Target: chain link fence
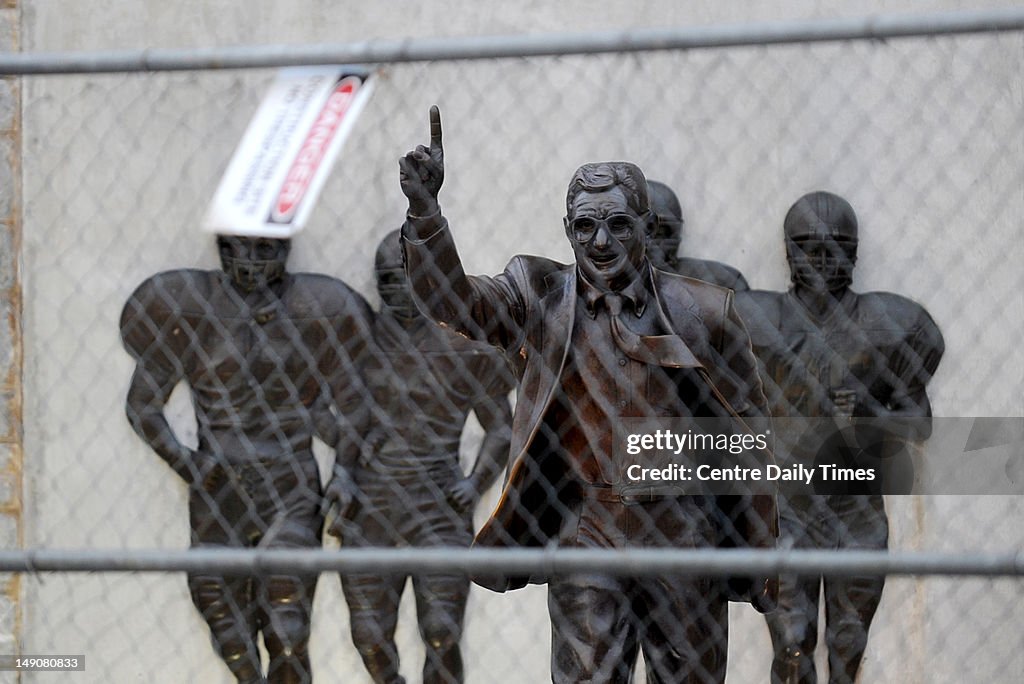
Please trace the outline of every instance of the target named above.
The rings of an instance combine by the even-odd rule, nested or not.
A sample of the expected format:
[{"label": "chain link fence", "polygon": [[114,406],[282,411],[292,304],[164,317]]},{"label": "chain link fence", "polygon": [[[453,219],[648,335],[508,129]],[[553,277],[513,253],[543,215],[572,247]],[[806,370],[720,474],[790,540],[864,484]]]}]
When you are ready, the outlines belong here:
[{"label": "chain link fence", "polygon": [[[490,346],[469,343],[402,311],[399,243],[381,241],[406,220],[397,160],[429,137],[428,108],[438,103],[444,121],[445,182],[439,198],[468,273],[498,274],[514,254],[538,254],[571,264],[574,246],[562,226],[566,186],[575,169],[586,162],[625,158],[674,190],[682,204],[682,255],[731,264],[759,294],[736,294],[735,303],[754,344],[717,348],[719,364],[757,363],[775,418],[821,415],[792,398],[826,394],[844,384],[786,340],[786,314],[769,315],[791,283],[783,226],[788,209],[807,192],[824,189],[847,199],[860,223],[853,290],[899,293],[941,332],[938,341],[885,307],[868,320],[846,308],[833,333],[849,342],[851,329],[871,331],[859,347],[885,359],[853,383],[866,395],[887,377],[886,408],[902,405],[892,394],[914,394],[918,415],[935,414],[932,437],[908,452],[919,473],[929,473],[929,454],[965,437],[974,418],[1022,416],[1024,307],[1020,216],[1024,213],[1024,36],[1014,32],[673,50],[382,64],[376,87],[306,229],[293,239],[287,261],[290,275],[266,301],[221,277],[222,257],[237,284],[248,276],[230,263],[282,259],[278,245],[215,240],[198,226],[220,176],[273,74],[271,69],[32,76],[23,78],[25,548],[110,553],[112,571],[119,552],[213,546],[300,549],[321,546],[321,490],[337,473],[334,446],[357,493],[346,520],[326,519],[341,547],[466,546],[497,505],[508,446],[527,422],[511,422],[525,360],[546,351],[507,337],[508,326],[528,327],[523,315],[500,310],[483,322],[512,352],[511,364]],[[272,681],[302,681],[371,681],[363,664],[385,677],[396,661],[386,642],[392,628],[406,679],[440,681],[464,666],[466,682],[541,682],[551,678],[549,606],[566,621],[587,621],[537,585],[505,594],[467,588],[467,557],[452,553],[447,573],[417,575],[399,608],[405,564],[417,567],[416,549],[348,570],[344,594],[335,573],[304,565],[302,554],[254,575],[201,556],[165,572],[34,572],[23,575],[21,653],[84,653],[83,681],[227,681],[270,653]],[[925,552],[948,553],[932,568],[875,571],[835,570],[830,578],[871,576],[875,584],[849,590],[881,599],[867,639],[860,681],[1014,681],[1022,669],[1019,564],[963,578],[950,564],[953,555],[981,561],[1021,549],[1018,495],[889,495],[850,548]],[[688,575],[654,575],[662,583],[619,611],[641,632],[647,667],[659,667],[656,626],[674,650],[692,647],[699,680],[714,681],[727,612],[729,681],[768,681],[775,651],[763,618],[743,603],[680,602],[666,597],[717,594],[729,567],[704,567],[725,552],[708,550],[678,559]],[[595,546],[711,547],[715,506],[667,496],[640,502],[625,514],[596,495],[551,491],[543,510],[570,520],[642,533]],[[608,440],[568,406],[545,426],[549,442]],[[570,370],[583,382],[624,386],[619,355],[596,353]],[[1011,432],[971,453],[1006,464],[1006,479],[1015,487],[1022,441]],[[595,637],[574,653],[625,649],[602,662],[634,663],[636,645],[628,632],[609,640]],[[613,555],[597,556],[611,577],[647,576],[652,556],[615,570]],[[657,413],[655,378],[625,415]],[[825,643],[859,638],[825,630],[817,651],[818,673],[828,672]],[[68,673],[25,672],[20,681],[67,681]],[[679,395],[709,406],[718,401],[698,386]],[[783,549],[804,546],[783,516]],[[523,503],[518,512],[543,525],[544,511]],[[793,365],[817,381],[795,389]],[[754,576],[772,569],[743,559],[736,562]],[[460,640],[462,666],[445,649]],[[821,510],[801,524],[822,527]],[[210,627],[226,661],[210,646]],[[490,574],[508,571],[493,558]]]}]

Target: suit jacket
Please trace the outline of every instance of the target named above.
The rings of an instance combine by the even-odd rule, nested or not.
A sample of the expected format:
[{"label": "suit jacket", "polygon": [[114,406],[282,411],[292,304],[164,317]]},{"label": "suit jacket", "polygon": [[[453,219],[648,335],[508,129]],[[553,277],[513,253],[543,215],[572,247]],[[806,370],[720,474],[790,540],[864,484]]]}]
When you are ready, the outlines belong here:
[{"label": "suit jacket", "polygon": [[[421,309],[437,322],[475,340],[484,340],[504,349],[519,379],[511,443],[511,465],[498,506],[477,536],[474,544],[491,547],[542,546],[558,538],[558,530],[572,512],[552,496],[559,493],[564,472],[548,441],[537,436],[555,393],[568,355],[577,299],[577,267],[534,256],[515,256],[497,277],[466,276],[443,216],[437,215],[423,219],[410,218],[403,230],[403,245],[409,279]],[[747,333],[732,306],[733,291],[700,281],[653,269],[654,303],[660,309],[666,324],[684,341],[705,369],[707,378],[740,416],[767,416],[766,404]],[[776,524],[774,501],[762,502],[760,532],[747,541],[757,547],[774,547]],[[545,580],[536,578],[475,578],[480,584],[499,591]]]}]

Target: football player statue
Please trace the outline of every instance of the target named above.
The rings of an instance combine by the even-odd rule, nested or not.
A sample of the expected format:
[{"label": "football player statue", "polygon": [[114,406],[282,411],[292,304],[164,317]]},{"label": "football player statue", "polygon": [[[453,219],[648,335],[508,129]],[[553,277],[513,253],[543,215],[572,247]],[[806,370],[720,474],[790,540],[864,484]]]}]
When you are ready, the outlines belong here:
[{"label": "football player statue", "polygon": [[[320,548],[323,523],[321,483],[311,447],[314,434],[338,448],[334,482],[337,497],[351,501],[350,481],[344,477],[358,443],[352,438],[360,429],[345,418],[362,399],[357,373],[368,338],[371,312],[364,299],[340,281],[323,275],[287,273],[289,240],[220,235],[217,240],[222,266],[220,271],[182,269],[159,273],[142,283],[127,302],[120,321],[123,344],[137,362],[127,399],[127,414],[134,429],[187,485],[192,546],[196,548]],[[187,576],[193,603],[208,625],[216,651],[239,682],[310,682],[312,677],[307,647],[316,575],[225,576],[197,570]],[[178,382],[189,387],[198,427],[198,445],[192,449],[180,440],[165,417],[164,406]],[[270,660],[264,676],[257,639],[260,632]]]},{"label": "football player statue", "polygon": [[[828,192],[813,192],[798,199],[784,219],[784,236],[793,286],[786,292],[751,291],[737,294],[737,306],[749,331],[773,415],[777,418],[808,418],[812,421],[776,421],[777,445],[788,444],[789,456],[809,464],[841,461],[846,441],[862,453],[861,445],[897,453],[909,443],[926,439],[931,433],[931,410],[926,388],[944,352],[943,336],[926,310],[907,298],[888,292],[857,293],[851,287],[858,246],[858,221],[851,206],[842,198]],[[882,594],[884,576],[825,577],[815,576],[784,576],[781,580],[778,610],[766,615],[775,652],[771,675],[772,682],[816,682],[814,656],[818,633],[819,595],[823,583],[826,606],[825,634],[831,682],[854,683],[865,650],[869,628]],[[860,492],[819,490],[785,497],[780,492],[780,547],[815,549],[887,549],[888,523],[880,485]],[[844,438],[804,442],[815,424],[827,421]],[[886,437],[880,442],[879,424]]]},{"label": "football player statue", "polygon": [[748,290],[749,286],[743,275],[735,268],[720,262],[679,255],[684,222],[680,203],[674,191],[664,183],[648,179],[647,183],[651,209],[655,219],[650,228],[647,241],[647,249],[649,258],[656,267],[685,276],[694,278],[739,291]]},{"label": "football player statue", "polygon": [[[469,547],[473,538],[472,513],[482,493],[494,482],[508,458],[512,414],[508,397],[513,385],[512,372],[502,356],[492,346],[468,340],[422,316],[412,299],[403,264],[398,230],[386,235],[376,252],[375,271],[382,305],[373,325],[374,351],[364,372],[372,400],[372,416],[363,454],[354,472],[358,500],[349,515],[331,527],[346,546],[395,547]],[[342,575],[342,585],[349,609],[353,640],[374,682],[392,684],[405,681],[399,674],[399,657],[394,639],[401,597],[409,576],[402,574],[363,573]],[[411,576],[420,632],[426,651],[422,680],[426,684],[463,682],[463,664],[459,645],[470,584],[466,574],[443,572]],[[460,464],[460,442],[470,411],[474,413],[485,433],[468,476]]]}]

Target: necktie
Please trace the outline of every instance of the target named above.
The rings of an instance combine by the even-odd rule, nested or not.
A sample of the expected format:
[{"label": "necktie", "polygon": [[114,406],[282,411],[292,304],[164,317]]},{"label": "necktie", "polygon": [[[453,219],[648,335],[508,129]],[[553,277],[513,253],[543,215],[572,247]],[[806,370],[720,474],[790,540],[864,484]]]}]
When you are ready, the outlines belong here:
[{"label": "necktie", "polygon": [[696,358],[691,350],[678,335],[660,335],[642,336],[634,332],[618,320],[622,309],[622,296],[614,293],[604,295],[604,302],[609,314],[611,335],[620,350],[632,359],[648,364],[666,367],[683,368],[704,368],[703,364]]},{"label": "necktie", "polygon": [[[609,293],[604,296],[604,301],[609,313],[611,334],[618,347],[629,357],[644,363],[666,367],[695,369],[704,380],[714,396],[730,415],[738,421],[741,428],[746,433],[753,434],[751,429],[713,382],[707,369],[695,356],[683,340],[677,335],[640,336],[618,321],[622,308],[622,296],[614,293]],[[770,462],[774,463],[774,457],[771,450],[765,450]]]}]

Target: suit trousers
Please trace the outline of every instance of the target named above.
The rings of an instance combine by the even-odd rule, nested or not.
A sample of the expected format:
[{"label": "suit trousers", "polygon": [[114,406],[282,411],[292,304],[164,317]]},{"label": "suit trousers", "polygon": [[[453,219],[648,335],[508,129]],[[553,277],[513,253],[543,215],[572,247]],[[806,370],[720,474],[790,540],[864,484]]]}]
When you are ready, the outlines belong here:
[{"label": "suit trousers", "polygon": [[[597,572],[553,577],[549,585],[549,610],[552,627],[552,681],[556,683],[589,682],[630,683],[639,651],[643,652],[647,670],[647,682],[664,684],[725,682],[728,637],[728,605],[717,578],[684,576],[616,577]],[[697,548],[711,546],[715,537],[710,508],[712,501],[701,497],[662,498],[638,503],[624,503],[607,488],[585,488],[573,530],[563,534],[563,545],[580,548],[619,548],[638,547]]]}]

